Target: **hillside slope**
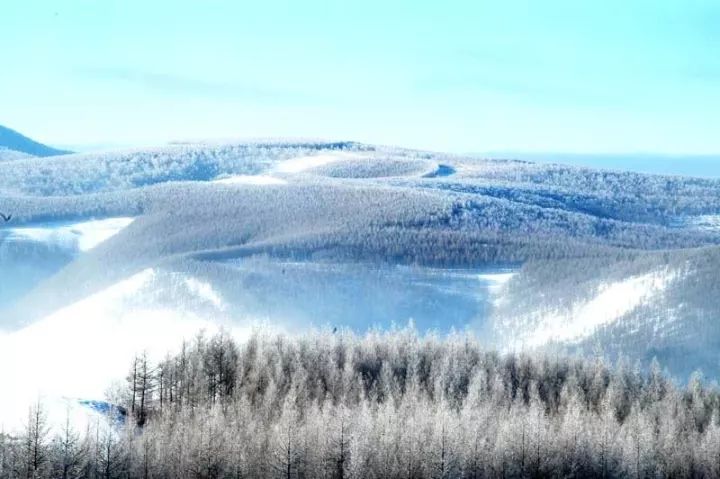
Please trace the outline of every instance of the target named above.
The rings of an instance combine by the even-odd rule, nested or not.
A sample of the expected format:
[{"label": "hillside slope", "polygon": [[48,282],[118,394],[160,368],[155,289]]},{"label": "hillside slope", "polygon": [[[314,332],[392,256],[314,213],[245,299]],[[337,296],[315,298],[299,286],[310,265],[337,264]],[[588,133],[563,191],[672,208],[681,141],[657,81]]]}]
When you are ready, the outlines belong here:
[{"label": "hillside slope", "polygon": [[71,152],[53,148],[37,142],[9,128],[0,125],[0,160],[5,156],[10,156],[1,151],[3,148],[11,151],[39,157],[46,157],[67,154]]}]

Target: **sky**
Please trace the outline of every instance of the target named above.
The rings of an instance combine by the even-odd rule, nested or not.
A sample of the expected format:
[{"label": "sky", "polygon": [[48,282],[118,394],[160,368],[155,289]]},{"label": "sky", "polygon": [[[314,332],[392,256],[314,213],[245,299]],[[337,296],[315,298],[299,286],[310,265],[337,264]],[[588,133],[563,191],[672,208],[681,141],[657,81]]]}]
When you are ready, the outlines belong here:
[{"label": "sky", "polygon": [[55,146],[102,145],[149,145],[181,140],[271,137],[307,137],[350,140],[454,152],[517,151],[522,152],[720,154],[720,4],[717,0],[493,1],[340,1],[264,1],[3,0],[0,6],[0,123]]}]

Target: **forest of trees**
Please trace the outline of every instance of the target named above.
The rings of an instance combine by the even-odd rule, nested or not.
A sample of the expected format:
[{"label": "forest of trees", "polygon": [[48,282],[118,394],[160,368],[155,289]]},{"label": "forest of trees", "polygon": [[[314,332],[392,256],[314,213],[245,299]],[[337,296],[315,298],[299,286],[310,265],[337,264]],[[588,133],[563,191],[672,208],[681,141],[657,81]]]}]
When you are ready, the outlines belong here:
[{"label": "forest of trees", "polygon": [[420,336],[410,329],[357,336],[343,331],[312,332],[300,337],[257,332],[241,343],[222,332],[213,336],[200,335],[157,364],[144,353],[131,360],[126,383],[107,399],[129,411],[126,425],[99,425],[77,432],[70,423],[51,434],[40,402],[30,409],[25,430],[18,434],[0,433],[0,478],[528,478],[559,477],[705,478],[720,477],[720,391],[694,374],[685,387],[674,384],[654,362],[647,370],[621,362],[611,366],[598,359],[593,361],[537,355],[501,355],[483,349],[476,340],[463,334]]}]

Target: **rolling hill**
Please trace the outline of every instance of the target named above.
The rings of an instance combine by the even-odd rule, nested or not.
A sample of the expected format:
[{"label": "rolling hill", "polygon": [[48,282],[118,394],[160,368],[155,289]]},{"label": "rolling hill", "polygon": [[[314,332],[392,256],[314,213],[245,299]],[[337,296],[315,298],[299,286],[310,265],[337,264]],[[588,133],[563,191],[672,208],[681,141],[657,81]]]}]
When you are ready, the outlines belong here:
[{"label": "rolling hill", "polygon": [[14,159],[26,155],[40,157],[46,157],[67,154],[71,152],[53,148],[37,142],[9,128],[0,125],[0,162],[4,159]]}]

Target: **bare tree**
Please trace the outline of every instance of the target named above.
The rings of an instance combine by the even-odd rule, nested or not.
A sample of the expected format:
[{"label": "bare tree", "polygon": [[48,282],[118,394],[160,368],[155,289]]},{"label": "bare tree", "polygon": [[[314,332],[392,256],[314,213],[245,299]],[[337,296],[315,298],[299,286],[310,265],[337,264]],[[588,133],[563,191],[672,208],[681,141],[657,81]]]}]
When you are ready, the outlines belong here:
[{"label": "bare tree", "polygon": [[85,459],[86,452],[81,441],[80,435],[73,427],[70,421],[70,408],[68,407],[66,413],[66,417],[65,422],[59,436],[56,437],[53,445],[54,457],[54,468],[59,478],[68,479],[77,476]]},{"label": "bare tree", "polygon": [[49,461],[49,456],[48,437],[49,431],[47,423],[46,413],[39,399],[34,405],[30,407],[23,440],[24,448],[23,448],[26,478],[31,479],[43,477],[47,470]]}]

